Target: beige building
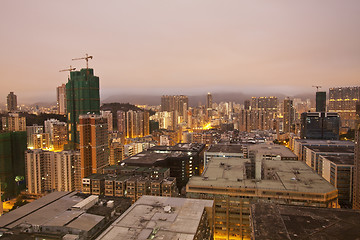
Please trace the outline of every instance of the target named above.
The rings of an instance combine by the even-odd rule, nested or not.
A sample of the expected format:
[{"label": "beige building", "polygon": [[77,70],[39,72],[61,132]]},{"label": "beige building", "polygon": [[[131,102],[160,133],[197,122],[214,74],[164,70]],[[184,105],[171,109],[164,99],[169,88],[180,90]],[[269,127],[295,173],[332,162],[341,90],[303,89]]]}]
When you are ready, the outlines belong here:
[{"label": "beige building", "polygon": [[56,152],[46,151],[39,149],[27,150],[25,153],[25,175],[28,192],[34,194],[40,194],[49,191],[68,191],[81,190],[81,180],[78,175],[79,170],[80,154],[78,151],[68,151]]},{"label": "beige building", "polygon": [[[214,240],[222,240],[249,239],[251,234],[249,223],[250,206],[253,201],[259,201],[293,205],[324,207],[337,207],[337,200],[338,194],[336,188],[329,183],[317,174],[303,162],[290,160],[264,160],[260,157],[257,157],[254,165],[250,159],[226,158],[213,158],[209,163],[202,176],[196,176],[191,178],[186,187],[187,197],[194,198],[209,199],[213,199],[215,203],[214,215],[215,219],[214,226]],[[251,177],[255,174],[255,178]]]},{"label": "beige building", "polygon": [[20,117],[18,113],[9,113],[9,116],[5,117],[2,117],[2,129],[6,131],[26,131],[26,118],[24,117]]}]

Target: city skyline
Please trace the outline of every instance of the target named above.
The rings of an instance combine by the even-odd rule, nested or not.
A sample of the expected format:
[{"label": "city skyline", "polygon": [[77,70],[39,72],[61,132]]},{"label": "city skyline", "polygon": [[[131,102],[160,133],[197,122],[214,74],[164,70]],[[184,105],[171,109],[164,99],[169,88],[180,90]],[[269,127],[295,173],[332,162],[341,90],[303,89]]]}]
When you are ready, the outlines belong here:
[{"label": "city skyline", "polygon": [[85,67],[85,62],[71,60],[72,58],[83,57],[87,53],[95,57],[88,63],[102,83],[101,98],[127,93],[150,94],[158,95],[167,94],[205,94],[209,92],[267,92],[271,94],[285,92],[291,95],[314,91],[311,85],[323,85],[322,91],[327,91],[329,87],[359,85],[357,64],[360,59],[360,16],[358,12],[360,5],[359,1],[349,1],[345,4],[340,1],[327,1],[286,3],[277,1],[273,2],[251,2],[229,1],[225,4],[217,1],[173,1],[169,2],[151,1],[112,2],[107,5],[93,1],[63,2],[52,3],[41,0],[29,2],[23,1],[15,3],[8,1],[4,2],[1,10],[2,52],[0,59],[0,69],[3,86],[1,92],[2,100],[11,90],[19,96],[19,103],[36,102],[38,98],[50,101],[56,101],[56,86],[66,83],[68,74],[58,72],[72,65],[79,70]]}]

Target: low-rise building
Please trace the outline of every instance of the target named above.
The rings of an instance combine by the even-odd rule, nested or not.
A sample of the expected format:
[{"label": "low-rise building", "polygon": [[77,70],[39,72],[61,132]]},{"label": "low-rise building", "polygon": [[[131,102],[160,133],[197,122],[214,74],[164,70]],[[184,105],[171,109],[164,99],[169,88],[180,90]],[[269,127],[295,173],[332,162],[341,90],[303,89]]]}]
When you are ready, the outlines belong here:
[{"label": "low-rise building", "polygon": [[198,240],[208,240],[212,239],[212,222],[213,218],[212,211],[214,202],[211,200],[204,200],[180,198],[161,197],[149,196],[143,196],[122,215],[106,230],[96,240],[107,240],[150,239],[179,240],[177,239]]},{"label": "low-rise building", "polygon": [[[209,163],[202,176],[198,176],[192,177],[186,187],[187,197],[192,198],[209,199],[213,199],[215,203],[214,216],[215,216],[214,229],[214,239],[235,239],[250,238],[250,227],[249,222],[250,206],[253,201],[258,200],[282,204],[324,207],[337,207],[337,198],[338,196],[336,188],[316,173],[304,163],[300,161],[286,160],[267,160],[257,157],[255,162],[255,166],[251,164],[251,159],[225,158],[213,158]],[[251,172],[255,172],[255,177],[254,179]]]}]

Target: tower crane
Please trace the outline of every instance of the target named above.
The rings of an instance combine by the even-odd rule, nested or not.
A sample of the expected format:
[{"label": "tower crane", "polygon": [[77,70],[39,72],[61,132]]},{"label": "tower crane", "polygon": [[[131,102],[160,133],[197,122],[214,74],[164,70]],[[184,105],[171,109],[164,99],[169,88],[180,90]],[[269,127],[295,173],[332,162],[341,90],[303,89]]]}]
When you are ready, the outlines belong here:
[{"label": "tower crane", "polygon": [[76,70],[75,66],[74,68],[70,65],[71,66],[67,69],[60,70],[59,72],[69,71],[70,72]]},{"label": "tower crane", "polygon": [[88,60],[93,58],[93,56],[90,56],[86,53],[85,57],[77,58],[71,59],[74,60],[83,60],[83,58],[86,62],[86,67],[88,70]]},{"label": "tower crane", "polygon": [[317,93],[319,89],[320,88],[323,86],[316,85],[311,87],[315,87],[317,89]]}]

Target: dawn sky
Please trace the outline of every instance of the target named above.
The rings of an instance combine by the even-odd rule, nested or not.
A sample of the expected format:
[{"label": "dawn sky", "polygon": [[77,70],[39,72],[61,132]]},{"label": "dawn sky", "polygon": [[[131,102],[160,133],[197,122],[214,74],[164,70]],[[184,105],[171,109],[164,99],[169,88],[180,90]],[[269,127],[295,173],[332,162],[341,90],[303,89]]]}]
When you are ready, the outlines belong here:
[{"label": "dawn sky", "polygon": [[95,58],[88,63],[99,77],[102,97],[124,93],[171,94],[186,94],[225,91],[239,92],[260,91],[266,92],[287,91],[291,94],[314,91],[311,85],[322,85],[325,91],[328,87],[360,85],[360,1],[356,0],[337,1],[327,0],[284,1],[196,0],[93,1],[87,0],[68,1],[28,0],[17,1],[3,0],[0,9],[0,69],[1,79],[0,102],[4,102],[8,92],[14,91],[20,103],[46,100],[55,101],[56,95],[56,86],[66,83],[68,72],[58,72],[72,65],[78,69],[85,67],[85,61],[71,61],[72,58],[81,57],[88,53]]}]

